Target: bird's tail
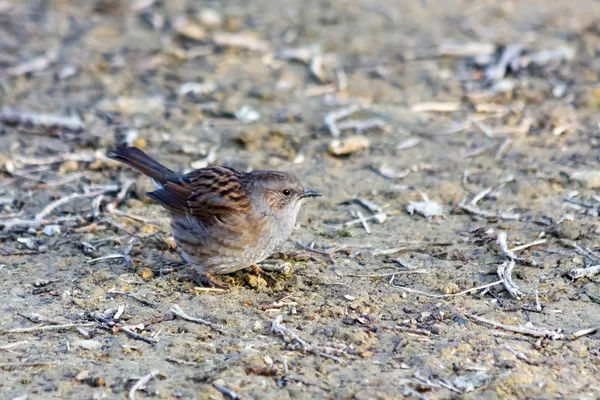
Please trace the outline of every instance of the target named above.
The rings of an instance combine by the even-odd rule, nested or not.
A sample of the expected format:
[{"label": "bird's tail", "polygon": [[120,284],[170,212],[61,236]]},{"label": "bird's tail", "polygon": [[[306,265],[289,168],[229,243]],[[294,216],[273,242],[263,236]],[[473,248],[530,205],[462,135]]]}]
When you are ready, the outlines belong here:
[{"label": "bird's tail", "polygon": [[131,167],[161,185],[176,177],[176,173],[164,166],[136,147],[121,147],[106,153],[109,158],[120,162]]}]

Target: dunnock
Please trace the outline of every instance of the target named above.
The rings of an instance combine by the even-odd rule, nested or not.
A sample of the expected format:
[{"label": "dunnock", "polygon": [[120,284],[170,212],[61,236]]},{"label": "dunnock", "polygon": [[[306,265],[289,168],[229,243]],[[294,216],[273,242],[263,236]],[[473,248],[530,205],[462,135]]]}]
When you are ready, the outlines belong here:
[{"label": "dunnock", "polygon": [[168,210],[171,216],[171,226],[173,237],[184,259],[212,286],[223,286],[212,275],[230,273],[257,264],[272,254],[276,248],[285,242],[291,235],[303,198],[320,196],[319,192],[305,189],[296,177],[286,172],[263,170],[247,173],[227,167],[208,167],[195,170],[184,175],[178,174],[157,162],[137,147],[118,148],[108,153],[108,157],[131,167],[148,177],[158,189],[146,194]]}]

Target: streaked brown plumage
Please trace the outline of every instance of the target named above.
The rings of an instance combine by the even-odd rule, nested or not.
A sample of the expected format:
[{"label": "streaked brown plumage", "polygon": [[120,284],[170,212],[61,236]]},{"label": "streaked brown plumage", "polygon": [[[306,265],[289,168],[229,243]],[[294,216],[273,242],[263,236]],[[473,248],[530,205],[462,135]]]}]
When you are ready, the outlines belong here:
[{"label": "streaked brown plumage", "polygon": [[137,148],[118,148],[107,155],[133,168],[150,178],[158,189],[146,194],[168,210],[171,216],[171,227],[174,239],[181,251],[182,256],[201,274],[216,274],[227,273],[251,266],[265,259],[290,236],[303,198],[319,196],[318,192],[305,190],[297,178],[290,174],[278,171],[255,171],[247,173],[227,167],[210,167],[198,169],[184,175],[178,174],[162,165]]}]

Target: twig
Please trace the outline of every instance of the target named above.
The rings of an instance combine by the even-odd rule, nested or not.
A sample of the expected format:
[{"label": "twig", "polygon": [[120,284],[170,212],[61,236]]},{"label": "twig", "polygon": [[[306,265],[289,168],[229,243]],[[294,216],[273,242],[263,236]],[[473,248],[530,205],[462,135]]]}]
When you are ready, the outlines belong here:
[{"label": "twig", "polygon": [[584,277],[590,277],[595,275],[600,274],[600,265],[594,265],[596,266],[591,266],[587,268],[576,268],[569,271],[568,274],[572,279],[578,279]]},{"label": "twig", "polygon": [[396,326],[395,329],[405,332],[417,335],[429,337],[432,333],[430,331],[422,329],[413,328],[400,326]]},{"label": "twig", "polygon": [[452,112],[459,111],[461,104],[458,102],[426,102],[420,103],[415,104],[411,107],[411,111],[416,112]]},{"label": "twig", "polygon": [[146,384],[160,373],[158,370],[152,370],[149,374],[144,376],[135,383],[130,390],[128,396],[129,400],[135,400],[135,392],[143,388]]},{"label": "twig", "polygon": [[539,292],[536,288],[536,290],[534,290],[535,300],[535,307],[538,312],[540,312],[542,311],[542,307],[540,303],[539,296]]},{"label": "twig", "polygon": [[[295,349],[294,342],[301,347],[299,348],[306,352],[310,352],[323,357],[332,359],[339,363],[343,363],[342,359],[331,354],[331,351],[336,351],[336,349],[325,348],[318,346],[313,346],[299,337],[297,334],[288,328],[282,325],[282,315],[276,315],[272,323],[271,328],[272,332],[284,338],[284,340],[291,339],[291,347]],[[343,352],[337,351],[343,354]]]},{"label": "twig", "polygon": [[111,294],[124,296],[129,297],[139,302],[144,305],[154,308],[156,307],[156,305],[131,293],[127,292],[121,292],[111,290],[107,292],[107,294]]},{"label": "twig", "polygon": [[231,390],[217,384],[213,383],[213,385],[217,391],[221,393],[225,396],[233,400],[236,400],[241,399],[241,396]]},{"label": "twig", "polygon": [[516,256],[512,251],[508,249],[507,238],[507,234],[504,232],[499,232],[497,238],[497,242],[505,256],[510,260],[513,261],[523,263],[525,260]]},{"label": "twig", "polygon": [[28,341],[24,340],[26,341],[22,341],[9,344],[3,345],[0,346],[0,352],[3,351],[20,356],[24,356],[23,355],[18,353],[11,350],[10,349],[14,347],[20,346],[28,343]]},{"label": "twig", "polygon": [[296,245],[303,249],[314,253],[323,255],[328,256],[331,261],[333,262],[333,256],[328,252],[315,249],[309,246],[305,245],[299,241],[296,241]]},{"label": "twig", "polygon": [[387,214],[385,212],[381,212],[381,213],[376,214],[367,218],[362,218],[364,219],[359,218],[351,221],[346,222],[340,225],[339,228],[345,228],[360,224],[362,224],[364,220],[365,221],[373,221],[380,224],[384,222],[387,218]]},{"label": "twig", "polygon": [[368,234],[372,233],[371,232],[367,221],[364,217],[362,213],[359,211],[357,211],[357,215],[363,227]]},{"label": "twig", "polygon": [[574,339],[576,339],[580,337],[585,336],[596,333],[597,332],[600,330],[600,326],[595,326],[597,327],[586,328],[588,329],[583,329],[573,333],[572,335]]},{"label": "twig", "polygon": [[484,198],[490,193],[491,193],[493,189],[491,187],[486,189],[474,196],[470,203],[470,205],[475,207],[479,201],[480,201]]},{"label": "twig", "polygon": [[540,364],[536,362],[529,359],[524,353],[517,351],[513,349],[508,345],[505,345],[504,348],[505,349],[517,357],[517,359],[521,360],[531,365],[538,365]]},{"label": "twig", "polygon": [[166,361],[181,365],[192,366],[196,367],[200,367],[204,366],[203,364],[191,361],[188,361],[174,358],[170,357],[168,357],[164,359],[166,360]]},{"label": "twig", "polygon": [[337,275],[345,277],[350,277],[369,278],[386,277],[398,275],[424,274],[428,274],[430,271],[418,269],[420,270],[416,270],[396,271],[387,273],[375,274],[345,274],[337,273]]},{"label": "twig", "polygon": [[515,262],[511,260],[503,263],[502,265],[498,266],[497,272],[498,276],[502,279],[504,286],[513,298],[519,299],[523,294],[512,280],[512,271],[515,266]]},{"label": "twig", "polygon": [[522,216],[518,214],[505,213],[489,212],[491,211],[482,210],[476,207],[466,204],[465,200],[458,204],[458,207],[467,212],[471,214],[477,215],[485,218],[492,219],[516,220],[520,220]]},{"label": "twig", "polygon": [[158,343],[158,340],[154,338],[145,337],[136,333],[129,329],[124,327],[118,327],[118,329],[132,338],[136,340],[139,340],[150,344],[154,344]]},{"label": "twig", "polygon": [[324,123],[333,137],[339,137],[341,132],[337,124],[337,121],[349,116],[360,110],[360,107],[357,105],[351,105],[351,106],[341,109],[333,111],[326,115],[324,119]]},{"label": "twig", "polygon": [[92,326],[96,324],[92,323],[70,323],[72,324],[54,325],[50,325],[38,326],[26,328],[18,328],[10,330],[0,330],[0,335],[8,334],[29,333],[42,331],[55,330],[66,330],[74,328],[81,327]]},{"label": "twig", "polygon": [[28,127],[41,127],[45,129],[60,129],[66,131],[77,133],[83,131],[84,127],[83,123],[80,117],[76,114],[68,116],[61,116],[50,114],[44,114],[29,112],[24,112],[11,108],[8,107],[0,109],[0,122],[9,125],[16,125]]},{"label": "twig", "polygon": [[218,332],[224,334],[226,333],[223,328],[219,325],[203,319],[191,317],[184,312],[179,305],[173,305],[170,310],[171,313],[176,316],[193,323],[202,324],[208,326]]},{"label": "twig", "polygon": [[503,142],[499,147],[495,155],[496,160],[497,160],[501,159],[503,155],[510,145],[511,145],[512,141],[510,138],[506,138]]},{"label": "twig", "polygon": [[86,263],[94,263],[100,261],[112,259],[127,258],[127,256],[122,254],[113,254],[101,257],[100,257],[86,261]]},{"label": "twig", "polygon": [[47,205],[46,207],[36,214],[34,218],[30,220],[15,219],[3,222],[4,230],[9,230],[15,227],[24,226],[36,227],[42,224],[45,217],[57,208],[65,204],[71,203],[75,200],[92,197],[95,197],[108,192],[112,192],[118,190],[118,186],[109,186],[99,190],[83,194],[75,193],[61,198]]},{"label": "twig", "polygon": [[401,286],[391,284],[391,286],[408,292],[419,294],[429,297],[438,298],[447,298],[459,296],[472,292],[489,288],[499,284],[503,284],[504,282],[503,280],[499,280],[488,284],[473,288],[468,289],[457,293],[451,294],[434,294],[421,291]]},{"label": "twig", "polygon": [[106,210],[108,213],[112,213],[120,203],[124,200],[132,186],[136,181],[135,179],[128,179],[122,184],[121,189],[117,195],[114,201],[106,206]]},{"label": "twig", "polygon": [[547,243],[547,239],[540,239],[529,243],[518,246],[513,247],[511,250],[512,252],[516,252],[524,250],[531,247]]},{"label": "twig", "polygon": [[0,369],[8,368],[27,367],[47,366],[60,364],[60,362],[58,361],[53,361],[51,362],[34,362],[12,363],[0,363]]},{"label": "twig", "polygon": [[565,339],[565,335],[557,331],[552,331],[547,329],[537,328],[529,328],[517,326],[511,326],[498,323],[473,314],[472,315],[468,315],[468,317],[478,322],[494,327],[494,328],[522,334],[534,337],[549,338],[554,340],[558,340]]},{"label": "twig", "polygon": [[600,257],[591,251],[587,249],[584,249],[574,242],[570,242],[562,240],[558,241],[562,244],[565,244],[573,248],[580,254],[590,259],[591,261],[596,262],[600,261]]}]

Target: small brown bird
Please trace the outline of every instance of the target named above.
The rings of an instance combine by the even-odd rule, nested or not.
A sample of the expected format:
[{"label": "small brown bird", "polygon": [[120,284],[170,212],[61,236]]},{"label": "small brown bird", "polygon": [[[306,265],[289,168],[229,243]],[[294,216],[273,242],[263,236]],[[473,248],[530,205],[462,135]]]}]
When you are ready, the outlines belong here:
[{"label": "small brown bird", "polygon": [[227,167],[210,167],[194,170],[184,175],[178,174],[157,162],[137,147],[118,148],[108,153],[108,157],[131,167],[150,178],[157,190],[145,194],[166,208],[171,216],[171,228],[174,239],[183,257],[199,273],[203,280],[214,286],[225,285],[215,279],[213,274],[224,274],[254,266],[268,257],[291,236],[303,198],[320,196],[319,192],[305,189],[296,177],[286,172],[263,170],[247,173]]}]

